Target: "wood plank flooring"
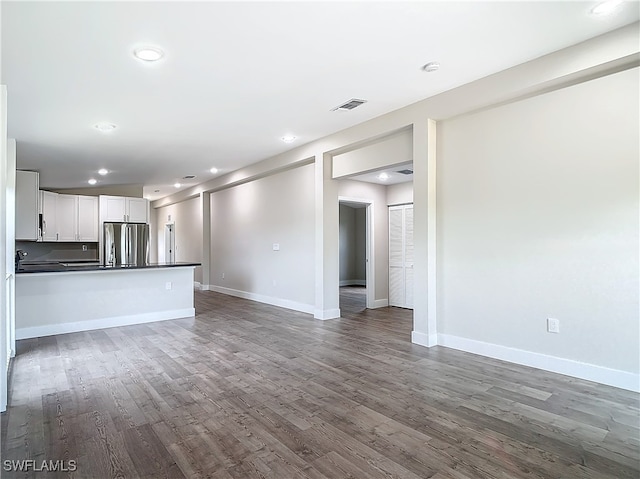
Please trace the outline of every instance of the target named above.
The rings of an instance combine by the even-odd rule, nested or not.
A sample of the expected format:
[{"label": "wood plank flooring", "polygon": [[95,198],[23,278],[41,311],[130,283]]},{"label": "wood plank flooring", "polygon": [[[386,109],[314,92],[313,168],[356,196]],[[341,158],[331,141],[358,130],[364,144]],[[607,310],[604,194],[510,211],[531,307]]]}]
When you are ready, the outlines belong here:
[{"label": "wood plank flooring", "polygon": [[[127,478],[366,478],[473,478],[640,478],[639,395],[630,392],[439,347],[428,349],[410,343],[411,311],[395,308],[365,310],[363,288],[344,288],[340,299],[344,318],[322,322],[308,315],[211,292],[196,292],[196,318],[184,319],[20,341],[11,374],[10,408],[2,416],[2,478],[24,477]],[[61,472],[6,471],[6,461],[74,461],[77,470]]]}]

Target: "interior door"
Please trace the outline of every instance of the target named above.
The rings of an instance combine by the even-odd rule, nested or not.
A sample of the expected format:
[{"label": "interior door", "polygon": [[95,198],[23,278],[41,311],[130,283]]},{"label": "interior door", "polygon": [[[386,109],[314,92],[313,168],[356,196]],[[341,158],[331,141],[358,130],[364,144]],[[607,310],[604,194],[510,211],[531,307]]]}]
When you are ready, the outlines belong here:
[{"label": "interior door", "polygon": [[413,309],[413,267],[414,261],[413,222],[413,205],[402,205],[389,207],[389,305]]},{"label": "interior door", "polygon": [[165,231],[165,262],[170,263],[175,263],[175,224],[166,224]]}]

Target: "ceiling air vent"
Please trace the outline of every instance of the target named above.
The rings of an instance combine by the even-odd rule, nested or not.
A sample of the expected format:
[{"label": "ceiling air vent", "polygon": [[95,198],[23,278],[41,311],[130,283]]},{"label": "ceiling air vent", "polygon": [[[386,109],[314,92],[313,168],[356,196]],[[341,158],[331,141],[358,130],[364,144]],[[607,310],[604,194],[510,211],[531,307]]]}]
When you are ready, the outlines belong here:
[{"label": "ceiling air vent", "polygon": [[405,175],[409,175],[413,174],[413,170],[409,169],[404,169],[396,172]]},{"label": "ceiling air vent", "polygon": [[193,179],[197,177],[194,175],[187,175],[182,178],[183,179]]},{"label": "ceiling air vent", "polygon": [[358,99],[352,99],[332,109],[331,111],[347,111],[352,110],[357,107],[367,102],[366,100]]}]

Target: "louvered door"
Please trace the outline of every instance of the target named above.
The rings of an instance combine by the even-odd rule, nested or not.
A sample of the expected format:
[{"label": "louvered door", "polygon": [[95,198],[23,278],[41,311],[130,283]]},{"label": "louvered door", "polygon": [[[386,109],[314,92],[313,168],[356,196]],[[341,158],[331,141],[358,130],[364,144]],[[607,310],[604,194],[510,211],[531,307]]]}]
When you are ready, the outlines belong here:
[{"label": "louvered door", "polygon": [[413,231],[413,205],[402,205],[389,207],[389,305],[407,308],[413,308],[413,268],[414,254]]}]

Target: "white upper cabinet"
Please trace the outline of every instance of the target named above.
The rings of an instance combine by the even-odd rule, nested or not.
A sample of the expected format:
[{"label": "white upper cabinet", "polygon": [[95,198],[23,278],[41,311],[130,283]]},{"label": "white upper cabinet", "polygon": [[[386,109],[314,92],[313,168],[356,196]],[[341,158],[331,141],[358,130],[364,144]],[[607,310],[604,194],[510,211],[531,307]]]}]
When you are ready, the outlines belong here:
[{"label": "white upper cabinet", "polygon": [[41,191],[41,203],[42,225],[42,241],[58,241],[57,220],[57,198],[59,194],[47,191]]},{"label": "white upper cabinet", "polygon": [[15,196],[16,221],[15,240],[29,240],[33,241],[38,240],[40,235],[39,226],[39,173],[31,171],[24,171],[16,170],[16,198]]},{"label": "white upper cabinet", "polygon": [[77,207],[78,215],[78,225],[77,229],[78,241],[94,242],[98,242],[99,217],[98,216],[98,197],[84,196],[77,196],[78,203]]},{"label": "white upper cabinet", "polygon": [[100,195],[100,218],[101,222],[113,222],[111,221],[119,222],[126,221],[125,197],[104,196]]},{"label": "white upper cabinet", "polygon": [[58,194],[56,207],[57,215],[57,241],[72,242],[77,240],[77,227],[78,223],[77,218],[77,196],[74,195]]},{"label": "white upper cabinet", "polygon": [[127,205],[128,217],[127,222],[143,223],[147,223],[148,219],[147,213],[148,209],[148,201],[143,198],[125,198]]},{"label": "white upper cabinet", "polygon": [[148,201],[142,198],[124,197],[100,195],[100,222],[123,222],[148,223]]},{"label": "white upper cabinet", "polygon": [[98,219],[98,197],[59,194],[41,190],[41,200],[43,221],[42,226],[42,241],[49,242],[53,241],[68,242],[99,242],[98,231],[99,226]]}]

